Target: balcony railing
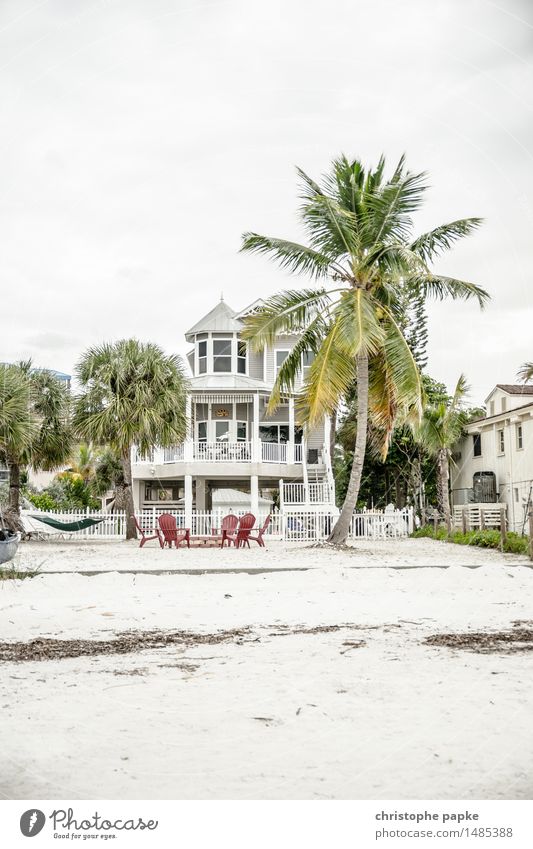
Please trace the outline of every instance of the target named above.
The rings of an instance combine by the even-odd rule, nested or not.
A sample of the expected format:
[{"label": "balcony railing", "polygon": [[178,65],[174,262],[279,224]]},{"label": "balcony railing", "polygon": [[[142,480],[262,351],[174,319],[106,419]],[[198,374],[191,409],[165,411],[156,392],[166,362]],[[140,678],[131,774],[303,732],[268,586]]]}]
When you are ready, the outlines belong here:
[{"label": "balcony railing", "polygon": [[[189,450],[186,455],[185,443],[163,449],[157,448],[143,455],[138,450],[134,451],[132,461],[136,464],[143,464],[152,465],[184,462],[186,458],[191,461],[212,462],[252,462],[252,443],[248,441],[236,442],[193,442],[189,444]],[[289,460],[289,444],[283,443],[258,442],[257,458],[260,462],[286,464]],[[302,463],[303,453],[303,446],[299,443],[294,445],[294,463]]]},{"label": "balcony railing", "polygon": [[247,441],[238,442],[217,442],[213,443],[205,442],[199,442],[193,443],[193,456],[194,460],[213,462],[251,462],[251,443]]},{"label": "balcony railing", "polygon": [[263,462],[282,463],[287,463],[287,444],[279,443],[261,442],[261,458]]},{"label": "balcony railing", "polygon": [[321,482],[309,482],[307,486],[307,498],[306,495],[306,485],[302,483],[285,483],[283,487],[283,497],[285,504],[328,504],[330,501],[330,492],[327,483]]},{"label": "balcony railing", "polygon": [[163,462],[165,463],[180,462],[184,460],[184,444],[178,444],[180,445],[173,446],[169,448],[165,448],[163,454]]}]

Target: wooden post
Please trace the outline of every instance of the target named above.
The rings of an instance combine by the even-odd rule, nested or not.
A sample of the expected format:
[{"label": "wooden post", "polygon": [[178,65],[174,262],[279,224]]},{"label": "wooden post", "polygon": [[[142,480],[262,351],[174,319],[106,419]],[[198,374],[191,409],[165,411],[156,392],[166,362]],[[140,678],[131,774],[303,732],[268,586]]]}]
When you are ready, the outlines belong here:
[{"label": "wooden post", "polygon": [[507,539],[507,531],[506,508],[501,506],[500,511],[500,520],[501,542],[501,548],[503,553],[504,545]]},{"label": "wooden post", "polygon": [[533,560],[533,509],[529,514],[529,555],[531,560]]},{"label": "wooden post", "polygon": [[485,530],[485,521],[484,510],[481,506],[480,509],[480,529],[481,531]]},{"label": "wooden post", "polygon": [[435,509],[433,517],[434,529],[434,536],[436,539],[437,534],[438,524],[438,511]]},{"label": "wooden post", "polygon": [[467,531],[467,508],[463,506],[462,513],[462,532],[465,534]]}]

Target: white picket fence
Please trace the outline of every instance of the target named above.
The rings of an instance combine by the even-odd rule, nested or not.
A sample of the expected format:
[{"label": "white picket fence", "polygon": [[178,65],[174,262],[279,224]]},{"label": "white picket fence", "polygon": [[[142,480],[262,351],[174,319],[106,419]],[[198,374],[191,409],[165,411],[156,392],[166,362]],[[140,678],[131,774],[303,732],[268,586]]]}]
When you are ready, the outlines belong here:
[{"label": "white picket fence", "polygon": [[[318,542],[327,539],[338,517],[338,512],[327,510],[302,510],[281,511],[276,510],[271,513],[271,520],[266,533],[272,539],[307,542]],[[349,539],[391,539],[407,537],[414,529],[412,507],[393,511],[358,511],[353,514],[349,535]],[[121,539],[125,537],[126,516],[124,512],[107,513],[86,510],[61,512],[32,510],[30,514],[38,518],[41,514],[62,522],[74,522],[89,518],[103,521],[84,530],[67,533],[69,537],[87,539]],[[192,535],[210,535],[220,529],[222,520],[227,511],[219,509],[211,511],[193,511],[189,525]],[[164,513],[175,515],[178,527],[186,527],[185,511],[156,506],[135,513],[140,526],[150,531],[157,526],[158,516]],[[261,526],[267,517],[267,513],[258,513],[256,526]]]}]

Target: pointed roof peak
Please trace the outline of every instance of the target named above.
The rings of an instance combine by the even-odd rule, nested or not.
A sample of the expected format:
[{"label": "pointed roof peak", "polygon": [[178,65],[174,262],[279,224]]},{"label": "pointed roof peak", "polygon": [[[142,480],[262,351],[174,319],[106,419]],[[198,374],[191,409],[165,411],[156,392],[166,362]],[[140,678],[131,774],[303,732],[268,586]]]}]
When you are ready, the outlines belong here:
[{"label": "pointed roof peak", "polygon": [[194,341],[194,336],[199,333],[204,332],[225,332],[232,333],[237,332],[241,329],[242,323],[236,318],[237,314],[222,298],[218,304],[212,309],[187,331],[185,335],[188,342]]}]

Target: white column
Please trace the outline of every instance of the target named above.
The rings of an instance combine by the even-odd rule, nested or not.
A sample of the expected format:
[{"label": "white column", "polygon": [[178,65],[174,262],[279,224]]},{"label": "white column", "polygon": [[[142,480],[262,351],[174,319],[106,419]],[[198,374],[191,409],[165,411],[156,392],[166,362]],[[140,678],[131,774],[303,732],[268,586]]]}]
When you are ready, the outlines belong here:
[{"label": "white column", "polygon": [[190,395],[188,395],[186,401],[186,422],[187,430],[184,445],[184,460],[189,461],[193,459],[193,442],[194,436],[193,432],[192,411],[192,400]]},{"label": "white column", "polygon": [[295,443],[294,438],[295,420],[294,399],[291,395],[289,398],[289,439],[287,449],[287,463],[294,463],[294,445]]},{"label": "white column", "polygon": [[328,458],[331,463],[330,450],[331,428],[331,421],[330,417],[326,415],[324,418],[324,439],[323,452],[325,457]]},{"label": "white column", "polygon": [[192,514],[193,500],[192,475],[185,475],[184,479],[185,491],[185,528],[192,528]]},{"label": "white column", "polygon": [[253,405],[252,428],[252,444],[251,446],[252,462],[260,462],[261,458],[260,455],[259,432],[259,396],[257,393],[253,395]]},{"label": "white column", "polygon": [[250,508],[252,513],[257,517],[259,510],[259,499],[258,476],[253,474],[250,479],[251,508]]}]

